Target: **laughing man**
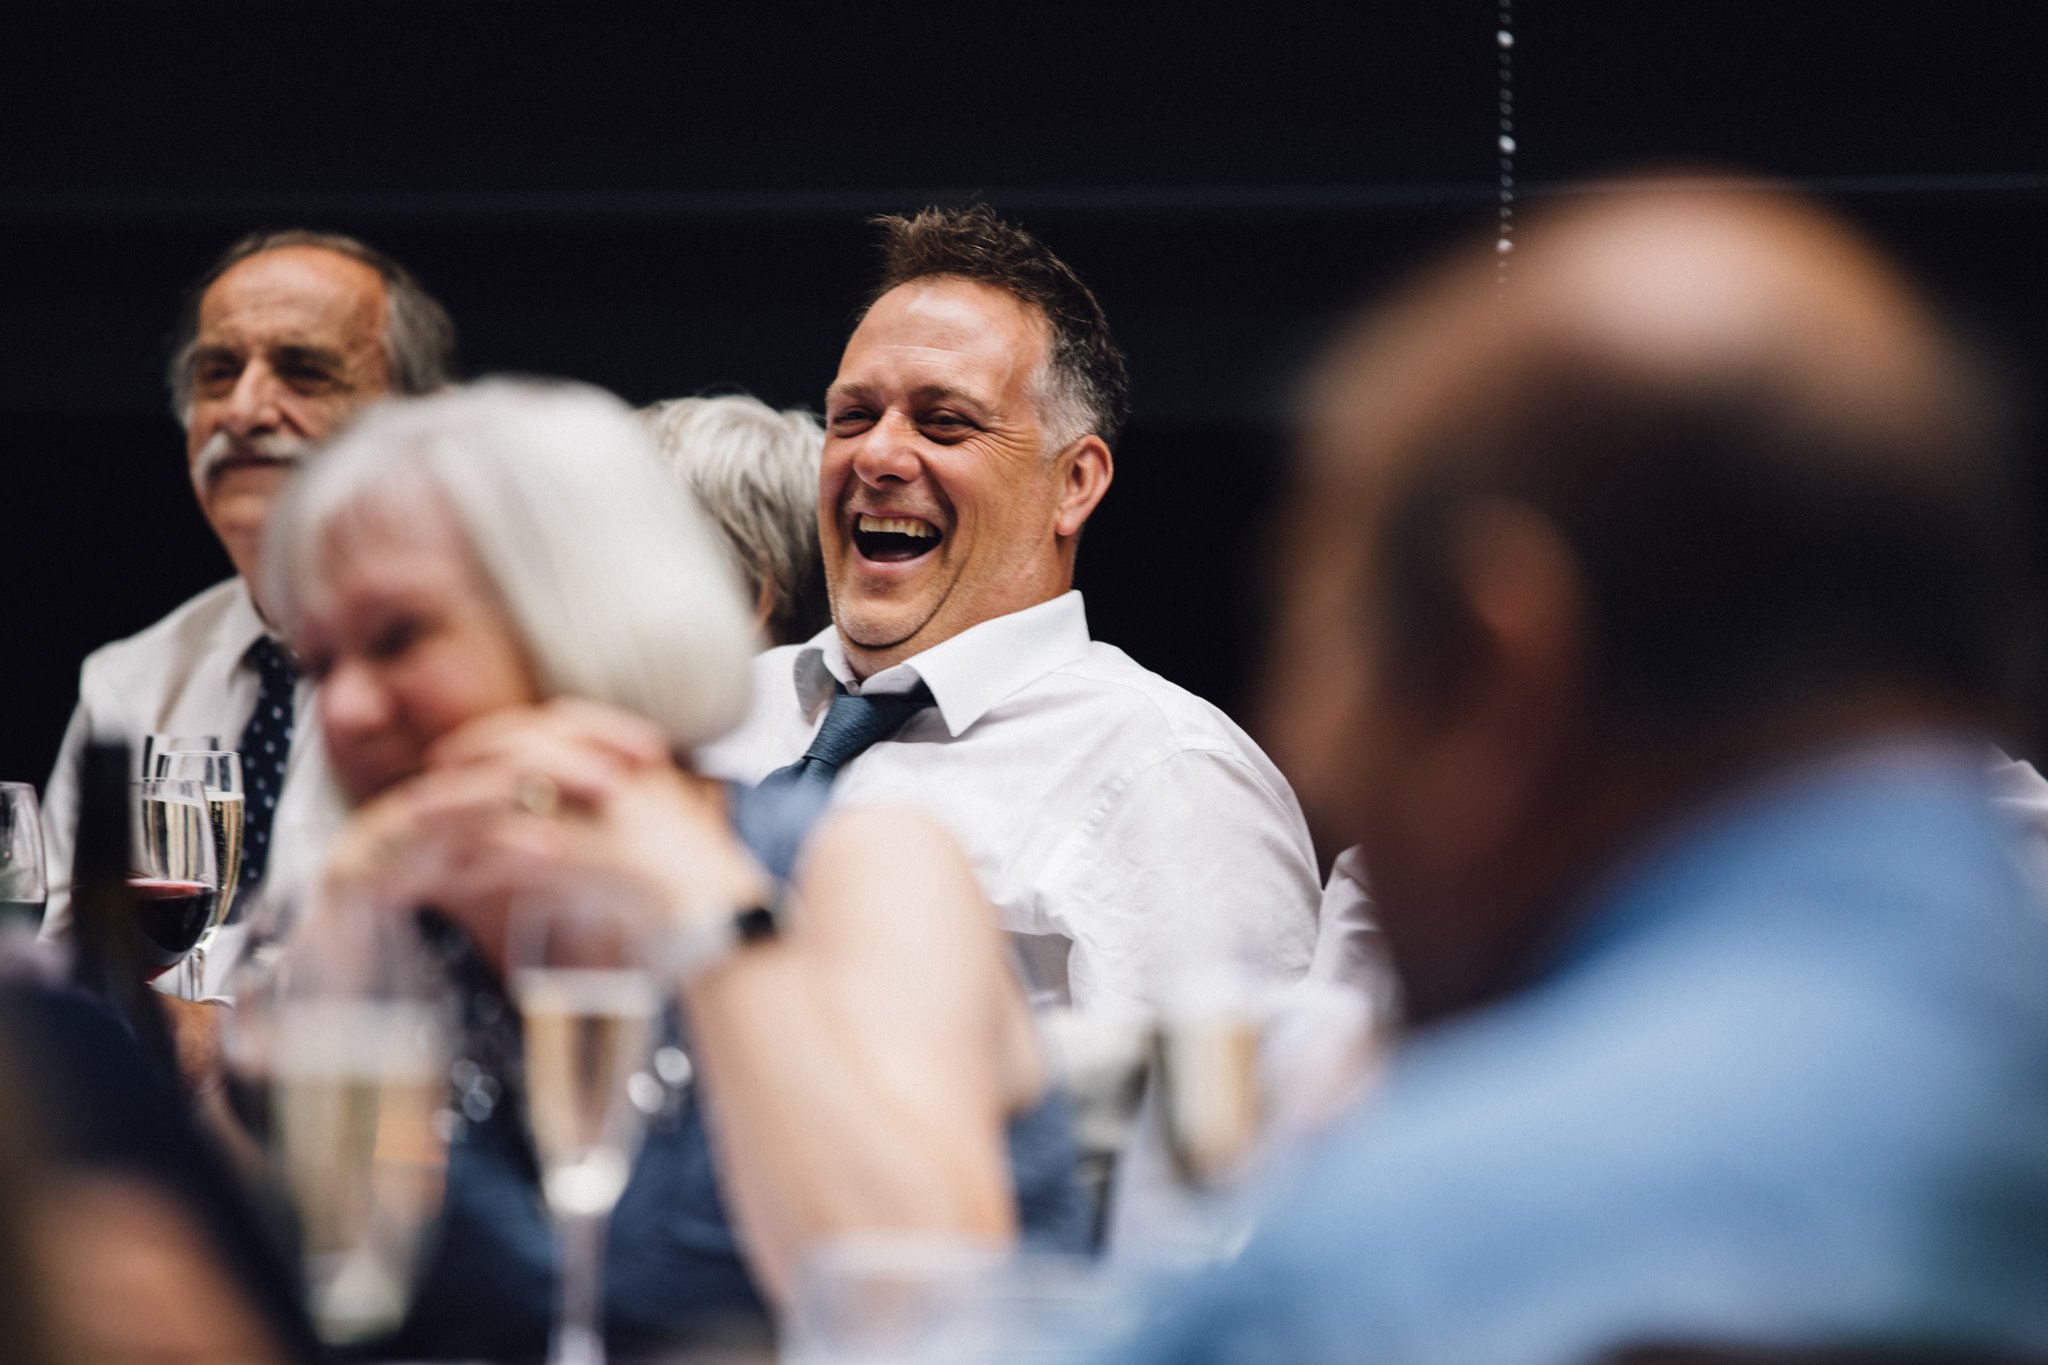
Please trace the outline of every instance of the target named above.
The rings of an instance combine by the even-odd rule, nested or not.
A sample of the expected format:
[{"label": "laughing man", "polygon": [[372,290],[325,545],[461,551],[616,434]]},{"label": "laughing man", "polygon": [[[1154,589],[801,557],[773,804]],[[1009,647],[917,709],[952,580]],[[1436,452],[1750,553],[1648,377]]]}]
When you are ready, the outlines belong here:
[{"label": "laughing man", "polygon": [[759,659],[754,713],[738,732],[702,757],[720,775],[753,782],[867,723],[852,754],[837,748],[820,760],[834,799],[922,806],[950,826],[969,851],[1044,1004],[1150,1004],[1178,977],[1223,969],[1248,985],[1294,980],[1307,970],[1316,938],[1317,872],[1309,838],[1292,791],[1262,752],[1219,710],[1091,637],[1073,573],[1081,531],[1113,481],[1112,445],[1126,408],[1127,373],[1096,298],[1070,268],[1034,238],[981,206],[884,219],[885,271],[829,386],[818,515],[834,625],[805,644],[771,650]]}]

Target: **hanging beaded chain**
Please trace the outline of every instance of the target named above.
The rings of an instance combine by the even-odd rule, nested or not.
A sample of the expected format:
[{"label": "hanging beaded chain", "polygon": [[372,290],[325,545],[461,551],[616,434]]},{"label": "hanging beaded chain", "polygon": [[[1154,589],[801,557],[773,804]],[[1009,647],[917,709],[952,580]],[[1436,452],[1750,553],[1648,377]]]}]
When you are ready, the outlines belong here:
[{"label": "hanging beaded chain", "polygon": [[1498,54],[1498,147],[1500,172],[1497,242],[1497,286],[1504,288],[1507,280],[1514,225],[1514,162],[1517,145],[1514,133],[1513,79],[1513,0],[1498,0],[1496,41]]}]

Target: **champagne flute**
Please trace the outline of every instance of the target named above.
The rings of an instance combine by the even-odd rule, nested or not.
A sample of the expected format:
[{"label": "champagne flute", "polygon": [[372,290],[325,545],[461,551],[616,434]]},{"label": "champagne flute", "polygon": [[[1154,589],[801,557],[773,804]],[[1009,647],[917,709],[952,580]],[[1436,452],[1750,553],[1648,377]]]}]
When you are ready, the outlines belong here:
[{"label": "champagne flute", "polygon": [[197,751],[159,751],[155,756],[159,777],[199,782],[205,796],[213,824],[221,886],[215,915],[184,964],[184,995],[189,999],[204,998],[206,956],[221,926],[230,917],[240,871],[244,814],[244,792],[239,755],[231,751],[215,750]]},{"label": "champagne flute", "polygon": [[269,1089],[259,1106],[295,1211],[313,1316],[323,1339],[340,1346],[394,1331],[402,1322],[444,1193],[448,1138],[455,1122],[445,1106],[458,1029],[451,998],[409,919],[351,906],[352,913],[329,915],[245,986],[237,1044],[233,1050],[238,1068],[268,1069]]},{"label": "champagne flute", "polygon": [[34,787],[26,783],[0,782],[0,925],[23,924],[33,933],[40,925],[48,894],[39,809]]},{"label": "champagne flute", "polygon": [[149,732],[144,735],[141,746],[139,776],[146,779],[164,775],[157,770],[157,755],[177,751],[216,751],[224,749],[222,738],[217,735],[181,734],[170,732]]},{"label": "champagne flute", "polygon": [[1264,1019],[1250,984],[1229,966],[1211,963],[1173,978],[1163,993],[1154,1042],[1154,1086],[1162,1137],[1176,1178],[1191,1190],[1215,1190],[1237,1178],[1253,1150],[1264,1117],[1258,1067]]},{"label": "champagne flute", "polygon": [[622,906],[586,901],[520,906],[514,912],[507,944],[508,975],[523,1025],[526,1103],[541,1167],[544,1198],[557,1223],[560,1252],[560,1301],[548,1357],[553,1365],[600,1365],[604,1358],[602,1319],[602,1260],[606,1220],[627,1183],[643,1120],[629,1096],[629,1079],[647,1063],[660,1011],[660,994],[641,920]]},{"label": "champagne flute", "polygon": [[204,789],[197,782],[152,778],[133,784],[131,807],[132,853],[129,885],[137,900],[142,932],[139,939],[146,979],[153,980],[185,958],[217,913],[220,885],[217,849]]},{"label": "champagne flute", "polygon": [[1351,987],[1309,982],[1263,988],[1230,968],[1211,965],[1168,982],[1154,1029],[1152,1086],[1145,1103],[1148,1113],[1129,1152],[1113,1220],[1112,1241],[1128,1262],[1187,1270],[1236,1254],[1257,1215],[1261,1175],[1355,1103],[1374,1079],[1385,1021],[1375,997]]}]

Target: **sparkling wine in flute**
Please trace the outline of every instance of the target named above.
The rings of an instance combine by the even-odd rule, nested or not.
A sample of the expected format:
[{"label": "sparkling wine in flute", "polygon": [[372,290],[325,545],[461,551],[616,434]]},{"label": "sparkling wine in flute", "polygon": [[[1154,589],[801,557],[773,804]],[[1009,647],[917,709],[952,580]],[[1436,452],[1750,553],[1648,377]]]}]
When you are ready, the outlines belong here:
[{"label": "sparkling wine in flute", "polygon": [[232,905],[239,877],[244,825],[244,799],[241,794],[208,790],[206,796],[212,822],[221,890],[212,924],[216,926],[225,919]]},{"label": "sparkling wine in flute", "polygon": [[161,850],[163,876],[173,879],[212,880],[203,874],[211,860],[205,846],[214,842],[208,808],[195,800],[146,797],[142,801],[144,823]]},{"label": "sparkling wine in flute", "polygon": [[650,974],[638,969],[533,967],[517,970],[513,983],[524,1028],[526,1091],[530,1122],[543,1169],[543,1189],[548,1205],[559,1215],[597,1216],[609,1211],[627,1183],[640,1120],[628,1097],[628,1078],[644,1064],[651,1048],[659,998]]},{"label": "sparkling wine in flute", "polygon": [[1257,1141],[1261,1111],[1258,1081],[1259,1023],[1248,1012],[1218,1010],[1166,1017],[1157,1032],[1155,1057],[1159,1114],[1174,1172],[1186,1185],[1211,1187],[1230,1178],[1241,1166]]},{"label": "sparkling wine in flute", "polygon": [[425,1237],[441,1204],[446,1146],[438,1116],[446,1097],[446,1072],[435,1037],[441,1021],[432,1004],[363,999],[324,999],[293,1004],[278,1019],[271,1114],[281,1151],[283,1172],[295,1198],[316,1318],[329,1341],[347,1341],[390,1330],[402,1320]]}]

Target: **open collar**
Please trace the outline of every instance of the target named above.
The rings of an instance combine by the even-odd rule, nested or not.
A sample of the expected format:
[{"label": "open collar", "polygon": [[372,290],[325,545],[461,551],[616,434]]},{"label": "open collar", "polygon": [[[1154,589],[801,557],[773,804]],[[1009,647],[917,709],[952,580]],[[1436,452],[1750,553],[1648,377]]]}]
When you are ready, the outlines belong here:
[{"label": "open collar", "polygon": [[797,699],[806,716],[814,714],[840,686],[853,693],[888,694],[909,692],[921,684],[928,688],[949,735],[956,738],[1006,697],[1057,668],[1084,657],[1090,642],[1082,595],[1072,589],[1058,598],[980,623],[915,656],[863,680],[856,680],[835,627],[828,627],[800,649],[793,668]]}]

